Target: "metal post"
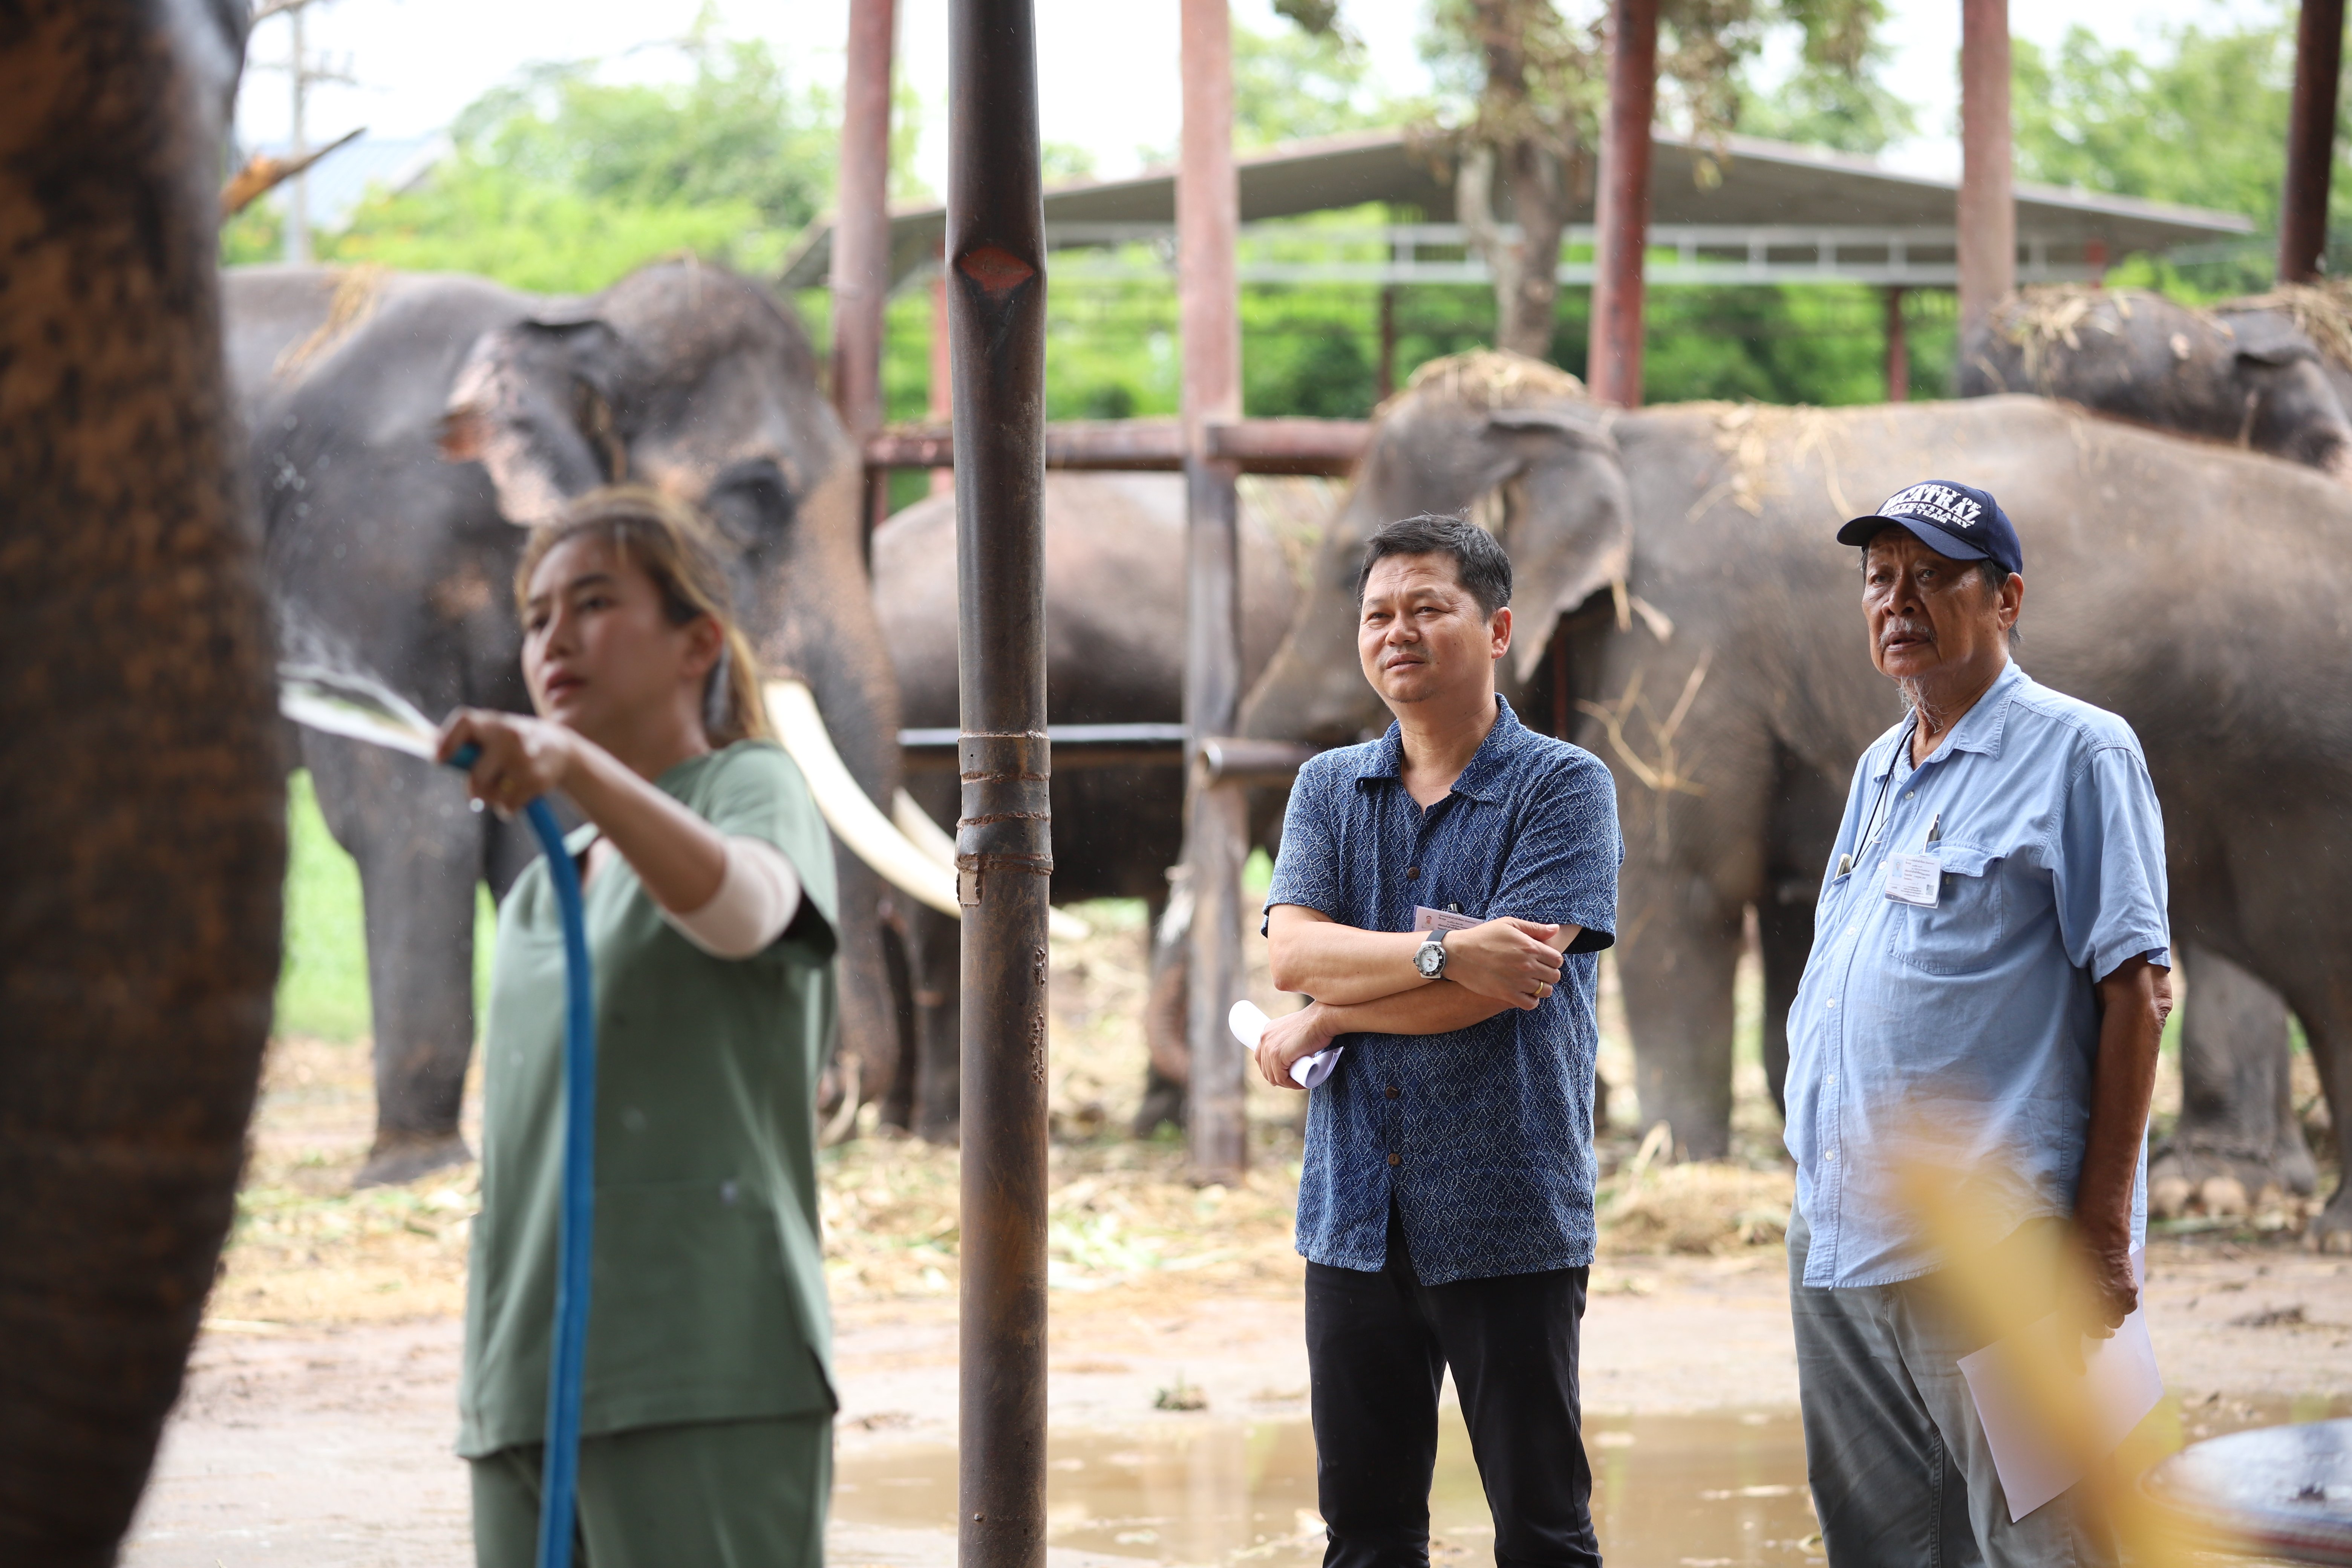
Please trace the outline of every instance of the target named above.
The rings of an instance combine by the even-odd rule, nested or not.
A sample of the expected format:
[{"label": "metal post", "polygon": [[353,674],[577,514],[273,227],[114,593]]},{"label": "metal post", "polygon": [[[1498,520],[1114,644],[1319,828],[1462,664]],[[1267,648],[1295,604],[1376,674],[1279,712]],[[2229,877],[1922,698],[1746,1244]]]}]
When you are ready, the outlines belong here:
[{"label": "metal post", "polygon": [[2295,71],[2290,114],[2277,275],[2281,282],[2310,282],[2323,273],[2330,181],[2336,135],[2345,0],[2303,0],[2298,25]]},{"label": "metal post", "polygon": [[2016,235],[2012,184],[2011,94],[2011,59],[2007,0],[1962,0],[1961,100],[1962,175],[1957,204],[1959,328],[1962,343],[1985,325],[1994,306],[2015,290]]},{"label": "metal post", "polygon": [[1596,212],[1596,250],[1588,366],[1588,387],[1594,398],[1631,407],[1642,401],[1644,312],[1643,267],[1647,236],[1656,72],[1657,0],[1613,0],[1611,36],[1608,108],[1602,141]]},{"label": "metal post", "polygon": [[961,924],[961,1181],[960,1347],[959,1561],[962,1568],[1043,1568],[1045,1549],[1047,918],[1052,868],[1041,521],[1046,286],[1032,0],[951,0],[950,10],[950,179],[947,222],[958,526],[961,814],[955,844]]},{"label": "metal post", "polygon": [[1191,1049],[1187,1121],[1193,1180],[1234,1181],[1246,1165],[1244,1058],[1226,1029],[1229,1008],[1241,993],[1239,887],[1247,831],[1244,795],[1237,786],[1209,784],[1202,766],[1200,742],[1233,731],[1240,696],[1236,462],[1209,456],[1208,426],[1241,416],[1240,344],[1235,255],[1239,202],[1232,153],[1231,29],[1227,0],[1181,0],[1182,116],[1177,199],[1180,321],[1182,342],[1182,411],[1189,511],[1188,605],[1184,714],[1189,735],[1186,861],[1193,899],[1187,1033]]},{"label": "metal post", "polygon": [[1903,303],[1906,289],[1896,285],[1884,289],[1885,401],[1892,403],[1906,402],[1909,397],[1907,344]]},{"label": "metal post", "polygon": [[[835,219],[831,255],[832,376],[835,405],[853,439],[860,444],[881,426],[883,413],[880,376],[890,251],[887,183],[896,0],[851,0]],[[866,525],[869,530],[881,518],[887,477],[872,473],[866,492]]]},{"label": "metal post", "polygon": [[[290,158],[299,163],[307,152],[307,92],[310,79],[305,37],[305,5],[296,5],[288,13],[291,42],[289,69],[291,82]],[[283,239],[285,259],[291,264],[308,264],[311,259],[309,216],[307,170],[295,175],[289,187]]]}]

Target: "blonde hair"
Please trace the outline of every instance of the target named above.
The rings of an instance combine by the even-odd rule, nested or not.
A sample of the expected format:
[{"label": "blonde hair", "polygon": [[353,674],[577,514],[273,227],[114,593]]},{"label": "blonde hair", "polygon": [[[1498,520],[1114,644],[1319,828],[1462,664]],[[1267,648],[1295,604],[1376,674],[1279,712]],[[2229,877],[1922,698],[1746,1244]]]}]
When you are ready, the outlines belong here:
[{"label": "blonde hair", "polygon": [[706,685],[703,722],[708,738],[714,749],[748,738],[769,738],[758,659],[732,612],[730,592],[714,530],[697,508],[648,487],[627,485],[596,489],[572,500],[555,521],[533,530],[517,570],[515,591],[519,611],[526,606],[530,578],[548,554],[562,544],[584,537],[601,540],[621,559],[646,574],[661,595],[665,617],[673,626],[684,626],[707,616],[721,631],[721,651]]}]

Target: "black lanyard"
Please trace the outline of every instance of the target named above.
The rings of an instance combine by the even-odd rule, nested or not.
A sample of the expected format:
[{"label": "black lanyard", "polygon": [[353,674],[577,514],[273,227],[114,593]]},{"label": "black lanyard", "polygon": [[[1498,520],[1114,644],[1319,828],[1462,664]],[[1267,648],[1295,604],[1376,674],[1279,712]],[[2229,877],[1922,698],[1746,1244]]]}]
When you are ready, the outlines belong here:
[{"label": "black lanyard", "polygon": [[1887,771],[1865,820],[1864,831],[1853,852],[1842,858],[1838,875],[1844,876],[1852,870],[1858,856],[1873,843],[1876,836],[1880,807],[1885,805],[1894,781],[1897,761],[1913,742],[1918,724],[1918,715],[1915,708],[1895,752],[1891,755]]}]

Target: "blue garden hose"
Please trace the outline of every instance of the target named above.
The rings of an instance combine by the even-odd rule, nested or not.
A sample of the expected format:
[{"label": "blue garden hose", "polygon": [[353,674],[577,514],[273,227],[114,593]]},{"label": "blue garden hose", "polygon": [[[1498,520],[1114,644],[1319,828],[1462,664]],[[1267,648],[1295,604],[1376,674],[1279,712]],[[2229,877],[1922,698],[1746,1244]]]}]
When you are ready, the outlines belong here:
[{"label": "blue garden hose", "polygon": [[[570,1568],[574,1533],[585,1341],[591,1295],[595,1083],[594,1002],[581,883],[560,824],[544,798],[530,801],[524,813],[543,848],[561,918],[566,959],[566,1020],[564,1047],[565,1118],[553,1340],[541,1484],[542,1499],[537,1561],[541,1568]],[[454,767],[469,770],[479,751],[468,743],[449,760]]]}]

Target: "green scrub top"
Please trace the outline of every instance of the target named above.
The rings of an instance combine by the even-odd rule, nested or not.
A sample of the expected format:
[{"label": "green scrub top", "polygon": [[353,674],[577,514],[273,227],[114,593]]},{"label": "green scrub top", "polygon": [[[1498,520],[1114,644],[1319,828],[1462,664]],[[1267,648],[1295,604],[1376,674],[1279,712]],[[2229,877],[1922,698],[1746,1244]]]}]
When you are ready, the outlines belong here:
[{"label": "green scrub top", "polygon": [[[814,1164],[816,1083],[835,1016],[835,879],[829,839],[797,766],[774,744],[749,740],[676,765],[656,783],[726,835],[761,837],[784,852],[803,880],[803,905],[785,932],[760,954],[734,961],[707,955],[669,925],[625,860],[609,858],[585,890],[597,1011],[596,1192],[583,1431],[589,1436],[668,1424],[834,1412]],[[500,908],[486,1041],[481,1213],[473,1226],[458,1453],[471,1458],[544,1438],[562,1158],[564,959],[558,911],[545,865],[535,861],[517,881]],[[596,837],[593,825],[569,839],[576,858]]]}]

